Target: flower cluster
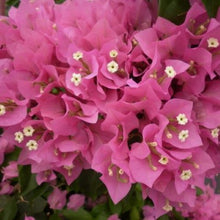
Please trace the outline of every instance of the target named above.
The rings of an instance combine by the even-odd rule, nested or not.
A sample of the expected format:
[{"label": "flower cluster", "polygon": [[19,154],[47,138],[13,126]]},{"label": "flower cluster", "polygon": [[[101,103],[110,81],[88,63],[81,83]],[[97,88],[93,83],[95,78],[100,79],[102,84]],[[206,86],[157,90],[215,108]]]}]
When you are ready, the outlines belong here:
[{"label": "flower cluster", "polygon": [[[102,174],[101,179],[106,186],[113,201],[117,203],[125,197],[134,183],[141,183],[144,199],[148,196],[152,199],[156,208],[156,217],[170,211],[175,207],[184,206],[193,206],[196,198],[194,186],[202,186],[205,176],[216,174],[220,168],[219,164],[220,152],[219,147],[220,115],[220,44],[220,19],[209,18],[204,8],[197,3],[193,4],[186,16],[184,23],[178,26],[161,17],[156,18],[156,7],[153,3],[141,0],[93,0],[68,0],[58,6],[51,0],[22,0],[18,9],[10,8],[9,17],[0,17],[0,126],[3,130],[0,139],[0,163],[4,162],[4,154],[13,151],[15,145],[22,149],[17,163],[21,165],[31,165],[32,172],[36,174],[37,183],[54,182],[58,172],[65,177],[67,184],[71,184],[79,175],[83,169],[92,169]],[[56,191],[49,198],[52,208],[63,208],[65,199],[57,203],[57,197],[65,198],[67,192]]]},{"label": "flower cluster", "polygon": [[198,196],[196,200],[195,207],[184,209],[186,210],[181,210],[181,207],[180,209],[183,213],[185,217],[188,217],[193,220],[201,219],[202,220],[209,219],[216,220],[220,219],[220,213],[219,209],[220,205],[220,196],[219,194],[215,194],[213,188],[212,188],[208,186],[205,188],[205,192],[202,195]]}]

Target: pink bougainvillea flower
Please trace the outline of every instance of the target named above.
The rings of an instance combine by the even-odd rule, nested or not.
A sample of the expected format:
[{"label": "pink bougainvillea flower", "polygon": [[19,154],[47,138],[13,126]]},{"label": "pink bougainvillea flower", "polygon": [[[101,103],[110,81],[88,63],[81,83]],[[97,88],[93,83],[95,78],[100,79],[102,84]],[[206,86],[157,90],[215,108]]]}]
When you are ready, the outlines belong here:
[{"label": "pink bougainvillea flower", "polygon": [[66,202],[66,196],[67,192],[66,191],[62,191],[56,187],[55,187],[53,191],[49,196],[48,198],[48,202],[50,206],[51,209],[56,209],[60,210],[61,209],[65,206]]},{"label": "pink bougainvillea flower", "polygon": [[131,178],[128,166],[128,162],[125,160],[113,160],[112,157],[112,151],[108,145],[107,145],[103,148],[99,148],[96,152],[93,159],[92,168],[96,170],[97,171],[102,173],[101,179],[106,186],[112,199],[115,204],[119,202],[129,191],[131,187]]},{"label": "pink bougainvillea flower", "polygon": [[23,220],[35,220],[35,218],[31,216],[26,216],[25,214],[25,219]]},{"label": "pink bougainvillea flower", "polygon": [[69,198],[69,202],[67,204],[68,209],[71,209],[76,211],[77,210],[84,205],[85,201],[85,196],[80,194],[73,194],[75,195],[71,195]]},{"label": "pink bougainvillea flower", "polygon": [[3,172],[4,176],[3,177],[3,181],[5,181],[5,180],[13,178],[18,176],[18,170],[17,165],[18,165],[16,161],[11,161],[8,166],[7,166],[3,168]]}]

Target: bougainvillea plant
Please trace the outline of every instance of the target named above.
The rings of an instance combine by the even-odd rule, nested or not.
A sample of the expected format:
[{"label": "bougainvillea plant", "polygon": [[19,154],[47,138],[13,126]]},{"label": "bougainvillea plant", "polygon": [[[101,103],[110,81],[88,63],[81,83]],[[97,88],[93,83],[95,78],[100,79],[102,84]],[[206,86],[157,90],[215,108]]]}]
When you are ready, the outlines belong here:
[{"label": "bougainvillea plant", "polygon": [[[0,179],[0,219],[5,220],[60,220],[67,219],[92,220],[143,219],[148,220],[161,219],[220,219],[220,201],[215,179],[220,170],[220,18],[219,1],[129,0],[70,0],[53,2],[53,0],[23,0],[19,1],[5,1],[8,6],[7,16],[0,16],[0,162],[1,166]],[[208,180],[211,186],[206,186]]]}]

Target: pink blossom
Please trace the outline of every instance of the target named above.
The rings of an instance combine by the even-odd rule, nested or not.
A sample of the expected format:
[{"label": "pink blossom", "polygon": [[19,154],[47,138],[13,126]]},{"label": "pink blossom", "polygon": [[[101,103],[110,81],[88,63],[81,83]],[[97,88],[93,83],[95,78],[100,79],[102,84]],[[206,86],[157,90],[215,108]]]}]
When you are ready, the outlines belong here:
[{"label": "pink blossom", "polygon": [[67,204],[68,209],[78,210],[80,207],[84,205],[85,201],[85,196],[83,195],[77,194],[73,194],[75,195],[71,195],[69,199],[69,202]]},{"label": "pink blossom", "polygon": [[66,196],[67,192],[65,191],[63,191],[59,190],[56,186],[53,191],[49,196],[48,198],[48,202],[50,206],[51,209],[61,209],[65,206],[66,202]]}]

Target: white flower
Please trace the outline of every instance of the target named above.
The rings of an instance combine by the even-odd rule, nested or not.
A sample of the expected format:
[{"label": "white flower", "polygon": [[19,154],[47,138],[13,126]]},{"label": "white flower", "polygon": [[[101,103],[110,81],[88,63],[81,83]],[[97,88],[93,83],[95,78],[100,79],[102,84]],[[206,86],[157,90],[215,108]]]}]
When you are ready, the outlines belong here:
[{"label": "white flower", "polygon": [[167,211],[168,212],[173,210],[173,207],[170,205],[168,200],[167,199],[165,206],[163,206],[163,210]]},{"label": "white flower", "polygon": [[118,63],[114,61],[112,61],[107,64],[107,68],[109,72],[113,73],[117,72],[119,67],[118,68]]},{"label": "white flower", "polygon": [[26,145],[30,151],[35,150],[39,149],[38,148],[38,143],[34,140],[29,140]]},{"label": "white flower", "polygon": [[217,48],[219,46],[219,42],[218,39],[212,37],[207,40],[208,46],[208,48]]},{"label": "white flower", "polygon": [[15,137],[15,141],[18,141],[16,142],[21,143],[23,141],[24,137],[23,133],[19,131],[14,133]]},{"label": "white flower", "polygon": [[189,131],[187,130],[183,130],[179,133],[178,137],[181,142],[185,142],[185,141],[189,136]]},{"label": "white flower", "polygon": [[4,105],[0,104],[0,116],[5,114],[6,113],[6,109]]},{"label": "white flower", "polygon": [[117,50],[112,50],[109,52],[109,56],[112,58],[114,58],[118,56],[118,54]]},{"label": "white flower", "polygon": [[83,53],[79,51],[78,51],[74,53],[73,54],[73,59],[77,60],[77,61],[82,58],[83,58]]},{"label": "white flower", "polygon": [[165,72],[169,78],[174,78],[176,74],[176,72],[172,66],[166,66],[165,71]]},{"label": "white flower", "polygon": [[217,138],[219,134],[219,128],[215,128],[211,130],[211,134],[213,138]]},{"label": "white flower", "polygon": [[158,161],[160,164],[165,165],[169,162],[169,159],[165,156],[161,155],[160,159]]},{"label": "white flower", "polygon": [[179,114],[176,118],[179,125],[183,125],[187,124],[188,120],[185,114],[184,113],[180,113],[182,114]]},{"label": "white flower", "polygon": [[180,173],[180,178],[185,181],[185,180],[189,180],[192,176],[192,174],[191,170],[183,170],[181,174]]},{"label": "white flower", "polygon": [[124,170],[123,169],[119,169],[118,171],[119,175],[123,175],[124,174]]},{"label": "white flower", "polygon": [[81,82],[82,79],[81,74],[73,73],[72,75],[71,82],[73,82],[75,86],[79,86]]},{"label": "white flower", "polygon": [[218,128],[213,129],[211,130],[211,134],[213,138],[218,138],[220,129]]},{"label": "white flower", "polygon": [[34,129],[32,126],[28,126],[24,128],[23,131],[24,135],[28,137],[32,136],[35,130]]}]

